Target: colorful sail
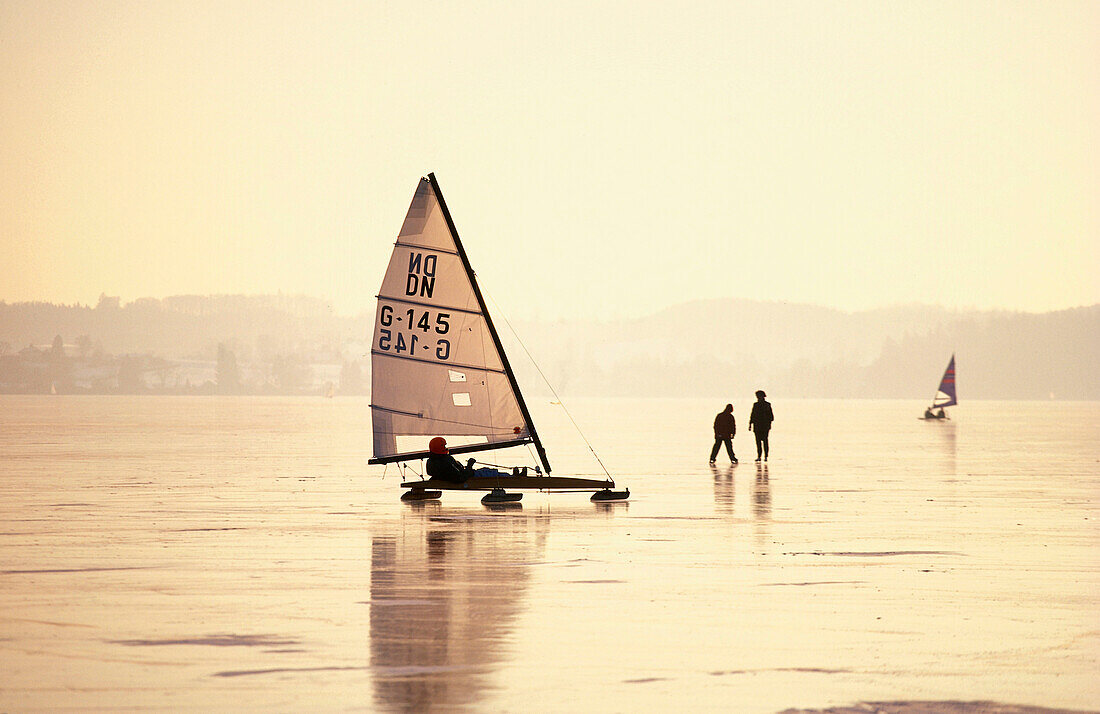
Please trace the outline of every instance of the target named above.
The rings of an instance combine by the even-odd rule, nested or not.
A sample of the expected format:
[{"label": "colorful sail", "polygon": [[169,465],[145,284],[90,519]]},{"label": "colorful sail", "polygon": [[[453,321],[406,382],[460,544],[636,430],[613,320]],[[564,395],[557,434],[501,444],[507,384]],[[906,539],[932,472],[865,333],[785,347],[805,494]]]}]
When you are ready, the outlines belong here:
[{"label": "colorful sail", "polygon": [[372,384],[373,464],[425,457],[430,437],[445,436],[453,454],[529,443],[535,434],[479,294],[461,244],[431,175],[419,183],[393,251],[378,297],[372,348]]},{"label": "colorful sail", "polygon": [[952,406],[957,404],[955,373],[955,357],[953,354],[942,378],[936,395],[933,400],[932,407],[937,408]]}]

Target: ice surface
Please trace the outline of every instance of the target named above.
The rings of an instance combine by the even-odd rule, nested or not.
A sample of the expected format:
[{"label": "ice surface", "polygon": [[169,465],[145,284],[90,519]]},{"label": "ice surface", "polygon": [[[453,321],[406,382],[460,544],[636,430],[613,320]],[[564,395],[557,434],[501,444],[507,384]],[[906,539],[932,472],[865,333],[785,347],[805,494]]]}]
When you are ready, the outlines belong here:
[{"label": "ice surface", "polygon": [[[1100,557],[1100,404],[966,402],[945,422],[920,422],[921,402],[786,401],[776,394],[771,461],[758,467],[744,422],[751,400],[736,400],[738,466],[707,467],[711,421],[729,399],[566,402],[630,501],[593,505],[585,494],[526,494],[521,508],[488,510],[475,493],[447,492],[439,503],[401,503],[398,467],[369,467],[369,399],[0,396],[0,711],[144,710],[323,711],[781,711],[785,709],[905,712],[1025,712],[1006,705],[1089,709],[1100,699]],[[559,407],[529,399],[557,475],[603,475]],[[483,459],[520,463],[503,454]]]}]

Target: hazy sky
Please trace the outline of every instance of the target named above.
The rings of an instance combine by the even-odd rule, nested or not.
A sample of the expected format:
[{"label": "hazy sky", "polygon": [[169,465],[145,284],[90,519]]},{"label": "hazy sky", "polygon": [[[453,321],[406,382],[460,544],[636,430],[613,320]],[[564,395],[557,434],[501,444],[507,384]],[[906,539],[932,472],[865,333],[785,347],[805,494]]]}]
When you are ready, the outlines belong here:
[{"label": "hazy sky", "polygon": [[1100,302],[1100,2],[1094,2],[567,2],[68,2],[0,0],[0,299],[95,303],[101,291],[131,299],[181,294],[288,292],[328,297],[342,314],[369,310],[419,176],[435,171],[484,288],[509,317],[628,316],[695,298],[742,297],[807,302],[854,310],[907,302],[1043,310]]}]

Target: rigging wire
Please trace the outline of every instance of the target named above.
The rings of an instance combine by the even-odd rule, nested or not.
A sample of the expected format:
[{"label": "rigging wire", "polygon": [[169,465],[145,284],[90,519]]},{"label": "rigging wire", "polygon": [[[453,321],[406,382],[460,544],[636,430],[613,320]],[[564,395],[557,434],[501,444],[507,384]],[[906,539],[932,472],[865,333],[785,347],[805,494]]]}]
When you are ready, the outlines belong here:
[{"label": "rigging wire", "polygon": [[[499,428],[496,423],[494,418],[493,401],[489,396],[487,379],[483,376],[481,382],[481,386],[486,396],[486,401],[488,406],[489,428],[493,430]],[[481,330],[481,352],[484,357],[490,350],[494,351],[497,349],[494,343],[489,350],[487,348],[487,342],[492,342],[487,330]],[[470,308],[471,301],[475,302],[474,306],[483,320],[487,319],[485,315],[481,313],[481,305],[476,305],[476,294],[471,291],[471,295],[467,298],[466,308]],[[470,274],[468,277],[472,286],[476,291],[474,273],[470,267]]]},{"label": "rigging wire", "polygon": [[545,375],[508,319],[500,309],[500,307],[492,297],[488,295],[488,299],[492,301],[496,310],[496,314],[500,315],[538,373],[578,432],[584,442],[608,478],[611,479],[611,475],[578,424],[553,386]]}]

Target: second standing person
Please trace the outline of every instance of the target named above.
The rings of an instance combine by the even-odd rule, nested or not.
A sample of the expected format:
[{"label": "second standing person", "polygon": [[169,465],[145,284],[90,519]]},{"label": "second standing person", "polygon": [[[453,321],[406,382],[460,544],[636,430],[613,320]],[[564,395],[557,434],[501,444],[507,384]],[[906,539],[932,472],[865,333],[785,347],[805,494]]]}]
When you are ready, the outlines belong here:
[{"label": "second standing person", "polygon": [[771,405],[765,400],[766,394],[762,389],[755,392],[758,400],[753,406],[749,422],[749,430],[754,432],[757,451],[757,462],[761,461],[761,455],[766,463],[768,459],[768,453],[769,449],[768,438],[770,430],[774,417]]}]

